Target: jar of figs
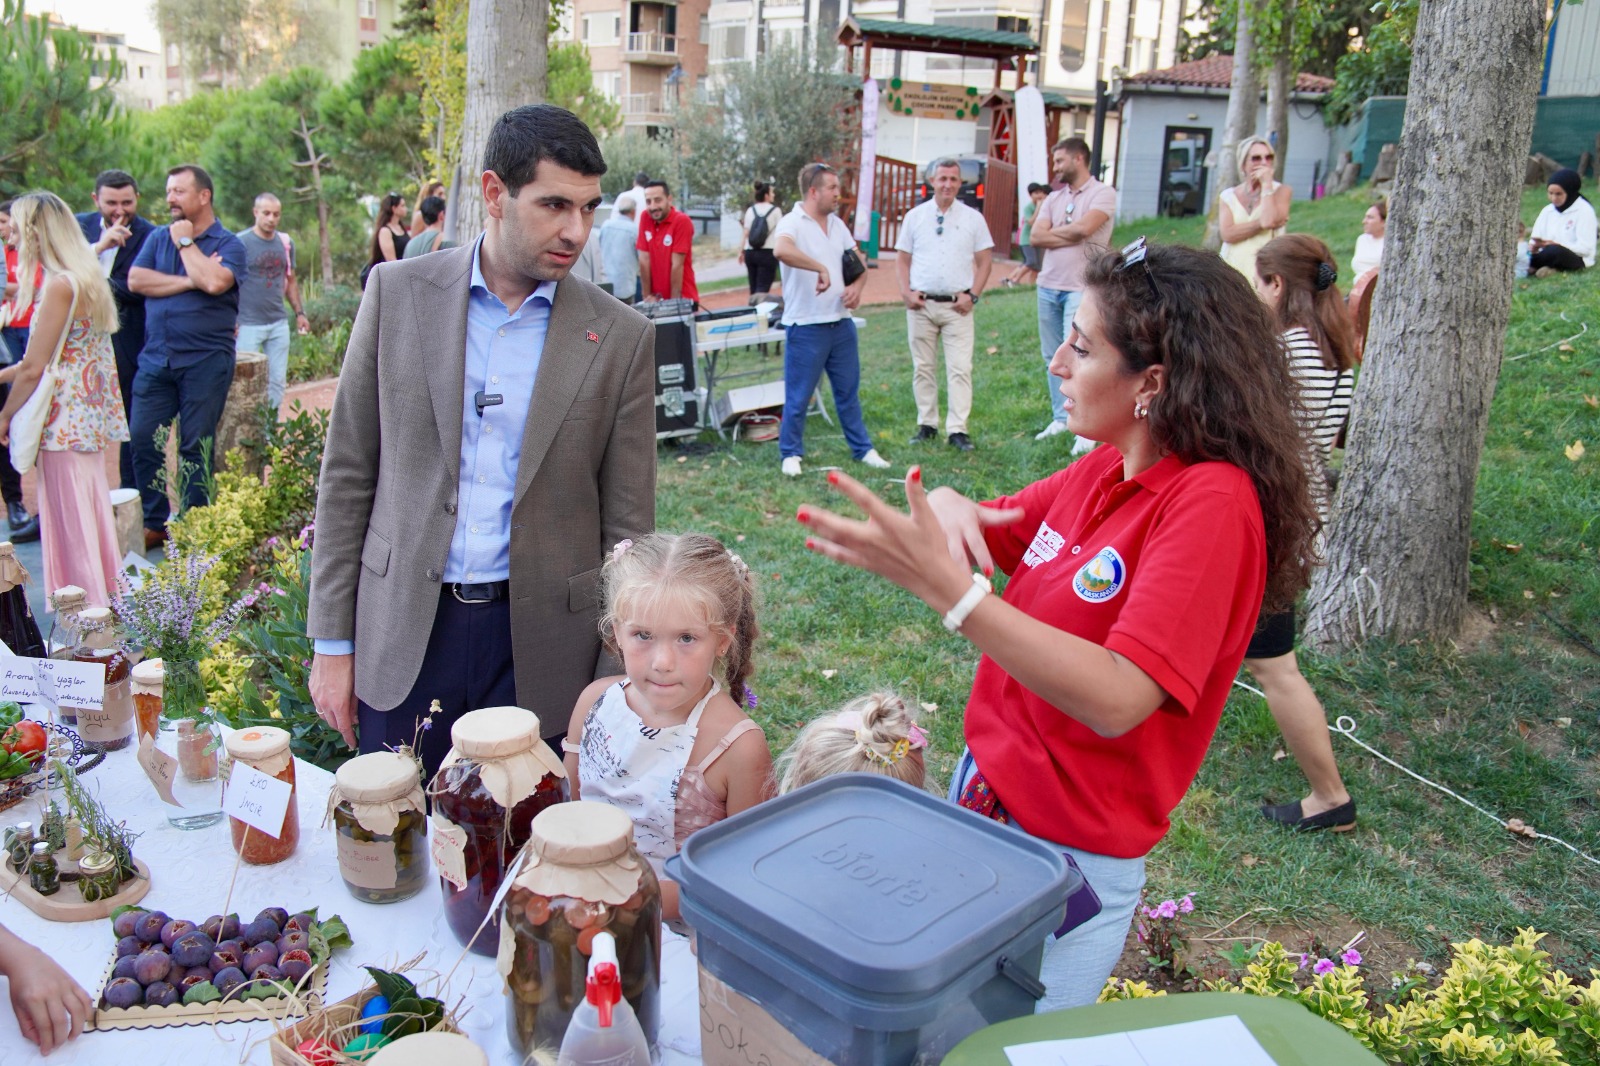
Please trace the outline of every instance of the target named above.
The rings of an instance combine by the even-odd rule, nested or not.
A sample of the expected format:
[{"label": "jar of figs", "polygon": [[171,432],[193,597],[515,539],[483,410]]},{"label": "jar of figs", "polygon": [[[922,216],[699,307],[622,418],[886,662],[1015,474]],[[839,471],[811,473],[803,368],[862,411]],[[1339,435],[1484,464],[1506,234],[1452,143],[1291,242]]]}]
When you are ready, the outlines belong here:
[{"label": "jar of figs", "polygon": [[495,956],[499,937],[498,925],[485,921],[506,869],[527,839],[534,816],[567,799],[566,770],[540,736],[539,721],[532,712],[516,707],[494,707],[467,712],[453,724],[451,733],[452,747],[428,788],[433,800],[432,855],[441,879],[447,921],[460,942],[478,954]]},{"label": "jar of figs", "polygon": [[398,752],[386,751],[360,755],[339,767],[329,798],[329,812],[336,831],[336,845],[340,873],[349,891],[358,899],[372,903],[391,903],[411,898],[426,885],[428,869],[426,815],[420,768],[415,758]]},{"label": "jar of figs", "polygon": [[134,705],[138,739],[140,743],[147,736],[154,740],[159,732],[163,703],[164,664],[161,658],[143,660],[131,669],[130,689]]},{"label": "jar of figs", "polygon": [[71,657],[73,662],[102,665],[105,671],[103,692],[99,702],[87,701],[63,691],[57,701],[63,710],[76,717],[78,733],[89,751],[115,751],[129,746],[134,729],[135,714],[131,691],[131,662],[126,654],[116,647],[117,636],[111,610],[103,607],[87,607],[77,617],[83,634]]},{"label": "jar of figs", "polygon": [[622,991],[632,1007],[654,1052],[659,1026],[661,895],[658,877],[634,845],[632,821],[625,812],[608,804],[579,801],[550,808],[535,818],[515,881],[502,908],[498,968],[506,982],[508,1037],[519,1056],[526,1057],[537,1047],[559,1047],[576,1006],[584,1000],[588,963],[595,935],[603,930],[614,936]]},{"label": "jar of figs", "polygon": [[[237,763],[243,763],[264,774],[290,785],[290,792],[284,820],[279,834],[274,837],[230,815],[229,820],[233,845],[245,863],[269,866],[293,855],[299,840],[298,798],[296,793],[294,761],[290,749],[290,734],[284,729],[264,726],[247,728],[230,733],[225,742],[228,755]],[[231,776],[228,787],[234,786]]]}]

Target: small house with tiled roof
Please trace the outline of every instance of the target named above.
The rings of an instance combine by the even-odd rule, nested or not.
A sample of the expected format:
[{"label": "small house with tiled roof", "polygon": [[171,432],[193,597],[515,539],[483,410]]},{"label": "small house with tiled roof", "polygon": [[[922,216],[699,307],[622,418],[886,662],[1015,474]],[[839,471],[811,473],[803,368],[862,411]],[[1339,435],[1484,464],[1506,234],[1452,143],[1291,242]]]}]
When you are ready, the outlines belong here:
[{"label": "small house with tiled roof", "polygon": [[[1232,56],[1222,54],[1133,75],[1112,86],[1119,119],[1115,174],[1119,192],[1119,219],[1196,214],[1205,210],[1214,162],[1213,152],[1222,144],[1232,73]],[[1289,143],[1284,178],[1298,199],[1310,198],[1329,152],[1329,134],[1322,117],[1323,104],[1333,85],[1332,79],[1300,72],[1291,95]],[[1256,132],[1266,133],[1267,113],[1264,90]]]}]

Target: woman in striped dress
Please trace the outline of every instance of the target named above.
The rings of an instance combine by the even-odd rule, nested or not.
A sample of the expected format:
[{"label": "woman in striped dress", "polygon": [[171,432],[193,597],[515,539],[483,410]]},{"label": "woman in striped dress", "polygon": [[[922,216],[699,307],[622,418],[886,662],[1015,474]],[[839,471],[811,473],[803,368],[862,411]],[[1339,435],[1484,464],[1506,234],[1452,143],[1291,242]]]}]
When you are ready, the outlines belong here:
[{"label": "woman in striped dress", "polygon": [[[1330,249],[1319,239],[1301,233],[1274,238],[1257,253],[1255,289],[1274,314],[1282,334],[1292,377],[1299,384],[1302,423],[1308,439],[1309,476],[1321,519],[1326,522],[1331,493],[1327,469],[1335,441],[1348,416],[1354,386],[1355,336],[1336,282],[1337,274]],[[1286,744],[1311,785],[1311,793],[1300,801],[1261,807],[1265,818],[1294,829],[1347,831],[1355,827],[1355,804],[1344,786],[1335,761],[1323,707],[1299,669],[1294,653],[1295,617],[1291,611],[1263,614],[1243,662],[1259,683]]]}]

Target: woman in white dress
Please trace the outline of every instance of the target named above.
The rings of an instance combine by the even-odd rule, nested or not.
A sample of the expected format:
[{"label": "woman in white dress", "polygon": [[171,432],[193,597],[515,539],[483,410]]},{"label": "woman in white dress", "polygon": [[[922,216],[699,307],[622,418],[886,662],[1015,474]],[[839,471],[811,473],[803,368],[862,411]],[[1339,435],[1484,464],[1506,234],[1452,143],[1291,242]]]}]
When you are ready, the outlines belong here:
[{"label": "woman in white dress", "polygon": [[1264,138],[1250,138],[1238,146],[1238,170],[1242,179],[1239,184],[1223,191],[1220,198],[1219,223],[1222,240],[1221,254],[1223,259],[1253,282],[1255,277],[1255,258],[1261,247],[1284,232],[1288,220],[1292,189],[1274,178],[1275,150]]},{"label": "woman in white dress", "polygon": [[1376,201],[1368,209],[1363,218],[1363,232],[1357,239],[1355,250],[1351,263],[1352,279],[1358,278],[1369,271],[1379,268],[1384,245],[1388,204],[1387,197]]}]

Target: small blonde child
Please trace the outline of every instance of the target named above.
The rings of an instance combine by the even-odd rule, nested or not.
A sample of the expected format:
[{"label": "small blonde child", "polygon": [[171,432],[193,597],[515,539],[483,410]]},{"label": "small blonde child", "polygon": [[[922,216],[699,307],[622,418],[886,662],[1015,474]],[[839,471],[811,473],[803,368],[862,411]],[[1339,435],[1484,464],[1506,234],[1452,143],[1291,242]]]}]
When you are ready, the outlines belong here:
[{"label": "small blonde child", "polygon": [[922,789],[925,777],[924,753],[926,736],[903,699],[890,692],[878,692],[851,701],[838,711],[811,721],[777,761],[778,791],[781,795],[826,777],[845,772],[877,772]]},{"label": "small blonde child", "polygon": [[[573,799],[605,802],[625,811],[633,819],[636,844],[661,877],[663,864],[693,832],[770,797],[771,757],[762,729],[743,713],[757,629],[750,569],[713,537],[694,533],[674,535],[656,533],[617,545],[604,565],[601,633],[606,649],[621,660],[626,674],[599,679],[586,688],[575,706],[564,750]],[[663,878],[663,912],[668,920],[679,917],[677,886]]]}]

